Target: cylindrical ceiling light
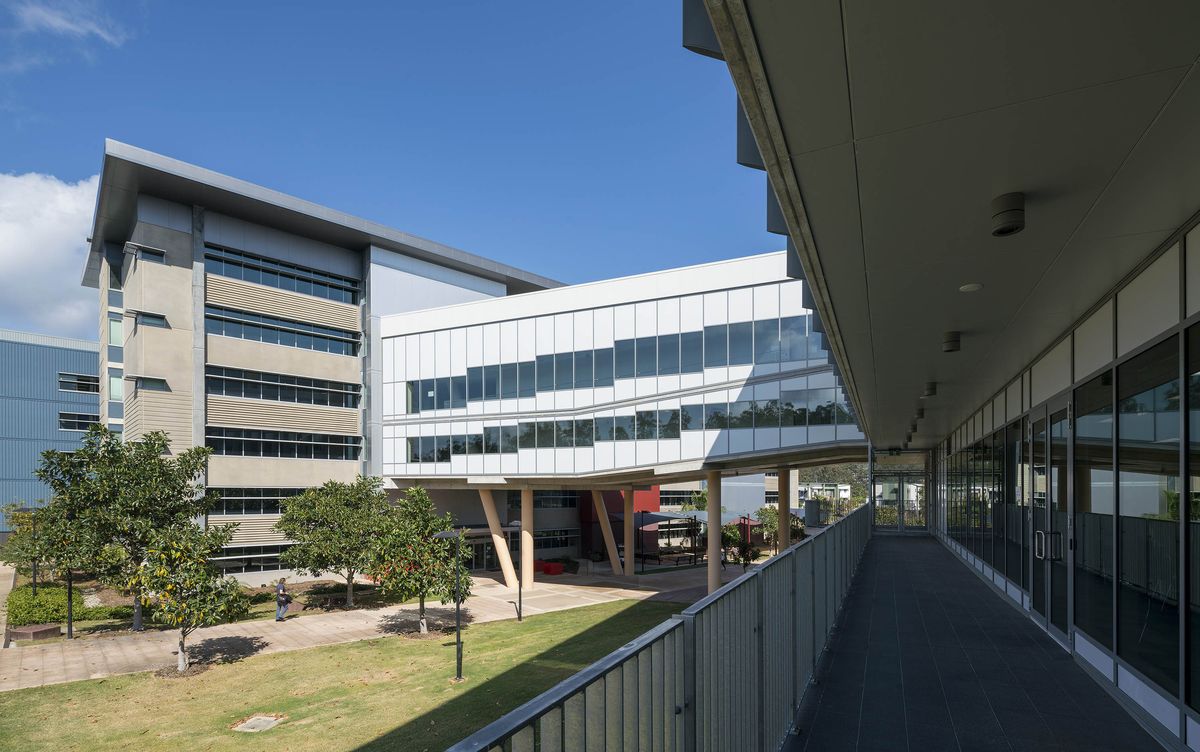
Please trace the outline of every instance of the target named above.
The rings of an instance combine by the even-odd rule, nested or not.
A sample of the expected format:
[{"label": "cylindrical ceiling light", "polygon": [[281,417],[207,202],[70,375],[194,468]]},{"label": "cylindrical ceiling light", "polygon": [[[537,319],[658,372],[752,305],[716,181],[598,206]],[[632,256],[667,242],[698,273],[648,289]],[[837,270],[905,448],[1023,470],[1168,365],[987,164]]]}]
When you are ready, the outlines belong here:
[{"label": "cylindrical ceiling light", "polygon": [[1017,192],[1002,194],[991,201],[992,226],[991,234],[996,237],[1007,237],[1018,233],[1025,228],[1025,197],[1023,193]]},{"label": "cylindrical ceiling light", "polygon": [[943,352],[949,353],[959,351],[961,347],[961,333],[957,331],[949,331],[944,333],[943,338]]}]

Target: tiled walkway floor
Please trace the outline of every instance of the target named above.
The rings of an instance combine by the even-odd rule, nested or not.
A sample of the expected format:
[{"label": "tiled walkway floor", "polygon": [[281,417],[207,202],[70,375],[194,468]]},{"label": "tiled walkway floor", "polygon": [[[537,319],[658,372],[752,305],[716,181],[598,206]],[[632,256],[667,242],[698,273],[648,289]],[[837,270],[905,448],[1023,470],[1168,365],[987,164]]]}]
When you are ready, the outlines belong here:
[{"label": "tiled walkway floor", "polygon": [[1015,750],[1154,750],[1162,747],[1053,641],[932,538],[874,536],[867,547],[860,572],[850,592],[817,684],[800,712],[800,734],[784,749],[811,752],[903,750],[914,752]]}]

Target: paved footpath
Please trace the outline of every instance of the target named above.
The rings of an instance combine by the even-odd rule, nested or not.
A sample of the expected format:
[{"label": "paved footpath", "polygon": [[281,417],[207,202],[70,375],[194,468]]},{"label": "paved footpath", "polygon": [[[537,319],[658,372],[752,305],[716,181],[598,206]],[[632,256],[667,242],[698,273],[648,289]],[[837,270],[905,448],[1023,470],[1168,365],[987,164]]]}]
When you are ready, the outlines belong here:
[{"label": "paved footpath", "polygon": [[[0,651],[0,692],[151,670],[176,665],[177,634],[176,630],[166,630],[6,648]],[[279,652],[371,639],[414,628],[417,606],[407,605],[297,616],[278,624],[271,619],[224,624],[197,630],[188,638],[189,652],[194,658],[213,660]],[[703,594],[704,568],[637,577],[636,582],[613,576],[562,576],[540,580],[523,598],[525,616],[626,599],[653,599],[692,602]],[[476,623],[516,618],[517,593],[488,578],[475,578],[472,596],[464,603],[464,620]],[[452,622],[454,611],[435,602],[426,612],[432,619]],[[723,574],[727,582],[742,573],[739,567],[730,567]]]}]

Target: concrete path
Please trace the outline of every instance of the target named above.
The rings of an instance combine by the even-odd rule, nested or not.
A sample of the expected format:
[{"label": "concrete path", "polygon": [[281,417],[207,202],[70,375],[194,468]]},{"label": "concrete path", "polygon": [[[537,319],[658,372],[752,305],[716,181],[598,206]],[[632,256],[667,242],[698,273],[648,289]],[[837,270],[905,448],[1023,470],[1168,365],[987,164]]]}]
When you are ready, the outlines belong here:
[{"label": "concrete path", "polygon": [[[171,630],[86,638],[40,645],[16,646],[0,651],[0,692],[158,669],[176,665],[177,631]],[[219,625],[195,631],[188,639],[189,653],[194,659],[216,661],[377,638],[414,628],[417,606],[405,605],[377,609],[296,616],[278,624],[270,619]],[[632,578],[566,575],[541,578],[523,597],[525,616],[626,599],[649,599],[691,602],[703,595],[705,571],[701,568],[665,574],[655,574]],[[476,623],[516,618],[517,593],[491,578],[474,578],[473,595],[464,603],[464,620]],[[435,602],[426,608],[430,618],[453,624],[454,611]],[[741,568],[730,566],[724,575],[727,581],[741,574]]]}]

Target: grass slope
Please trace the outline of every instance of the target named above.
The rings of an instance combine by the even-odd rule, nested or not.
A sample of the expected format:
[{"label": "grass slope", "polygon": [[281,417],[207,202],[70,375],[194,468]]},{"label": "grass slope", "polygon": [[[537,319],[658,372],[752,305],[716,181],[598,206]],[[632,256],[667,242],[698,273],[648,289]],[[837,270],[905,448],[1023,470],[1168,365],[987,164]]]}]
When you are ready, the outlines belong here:
[{"label": "grass slope", "polygon": [[[679,611],[680,603],[620,601],[510,621],[486,623],[464,628],[464,673],[468,681],[457,686],[448,681],[454,674],[454,636],[417,639],[394,637],[250,658],[183,679],[167,679],[141,674],[0,693],[0,747],[28,752],[40,750],[206,750],[367,750],[440,751]],[[273,730],[256,734],[233,733],[228,727],[254,713],[283,713],[288,719]]]}]

